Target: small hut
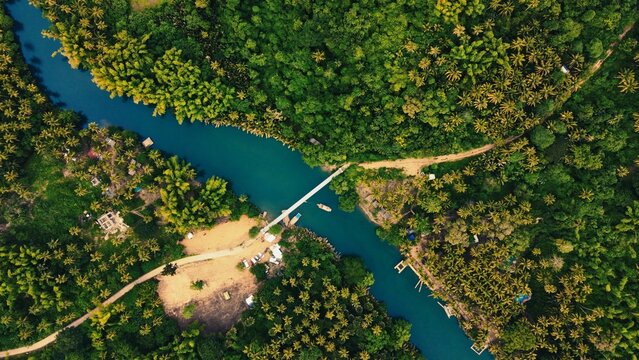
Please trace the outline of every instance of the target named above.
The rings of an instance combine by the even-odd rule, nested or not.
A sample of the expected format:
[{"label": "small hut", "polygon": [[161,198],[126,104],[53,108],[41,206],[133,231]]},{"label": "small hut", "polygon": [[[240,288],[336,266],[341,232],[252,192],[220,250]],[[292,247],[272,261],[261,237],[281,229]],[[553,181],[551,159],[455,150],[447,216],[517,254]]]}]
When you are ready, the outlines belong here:
[{"label": "small hut", "polygon": [[109,212],[104,214],[97,219],[97,222],[105,233],[110,234],[120,231],[125,231],[128,227],[120,216],[119,212],[115,213],[113,212]]},{"label": "small hut", "polygon": [[147,137],[142,143],[142,145],[146,148],[148,148],[154,144],[153,140],[149,137]]}]

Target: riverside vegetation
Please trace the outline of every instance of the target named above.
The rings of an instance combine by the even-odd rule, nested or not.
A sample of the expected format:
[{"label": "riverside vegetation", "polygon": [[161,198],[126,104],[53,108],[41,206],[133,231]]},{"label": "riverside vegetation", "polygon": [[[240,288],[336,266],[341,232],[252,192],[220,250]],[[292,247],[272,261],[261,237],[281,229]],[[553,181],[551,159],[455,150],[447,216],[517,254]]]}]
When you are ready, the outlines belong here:
[{"label": "riverside vegetation", "polygon": [[[585,67],[599,58],[636,13],[636,0],[596,1],[465,1],[373,1],[361,3],[325,1],[243,1],[177,0],[134,11],[127,0],[33,1],[54,25],[46,34],[61,41],[61,52],[73,67],[89,68],[96,84],[116,96],[126,96],[155,107],[158,115],[172,109],[178,119],[233,125],[261,135],[273,136],[301,150],[309,164],[453,152],[516,135],[537,126],[566,94],[571,92]],[[563,64],[570,74],[559,71]]]},{"label": "riverside vegetation", "polygon": [[[395,223],[383,223],[377,232],[381,237],[398,246],[438,296],[446,300],[460,318],[463,326],[478,344],[488,344],[497,358],[635,358],[639,350],[639,334],[636,295],[639,291],[637,256],[639,241],[639,177],[636,170],[639,165],[639,84],[636,79],[639,63],[639,33],[633,29],[616,47],[612,57],[563,106],[521,138],[478,157],[454,163],[432,165],[422,171],[437,176],[433,181],[424,176],[409,179],[399,171],[368,171],[353,168],[333,187],[351,200],[355,186],[373,188],[372,195],[386,211],[401,219]],[[403,183],[402,191],[383,192],[385,183]]]},{"label": "riverside vegetation", "polygon": [[[178,119],[236,126],[260,135],[273,136],[301,151],[310,165],[451,153],[494,142],[501,146],[484,155],[457,163],[434,165],[423,171],[437,175],[435,181],[422,177],[406,179],[398,171],[364,171],[354,166],[331,186],[344,196],[342,207],[354,209],[358,201],[355,185],[386,189],[383,179],[411,188],[389,194],[372,191],[381,206],[403,220],[383,225],[378,234],[401,248],[439,296],[447,300],[477,344],[488,344],[497,358],[634,358],[639,349],[635,295],[638,291],[636,258],[638,225],[637,136],[638,49],[636,29],[620,41],[618,35],[635,22],[638,12],[636,0],[595,1],[564,1],[524,0],[319,2],[176,0],[132,8],[127,0],[35,0],[53,26],[46,34],[59,40],[71,66],[89,69],[97,85],[115,96],[126,96],[155,107],[158,114],[174,110]],[[616,41],[613,54],[593,77],[591,66],[606,57]],[[522,136],[506,145],[500,141],[514,135]]]},{"label": "riverside vegetation", "polygon": [[[200,183],[195,170],[186,162],[142,147],[137,134],[113,128],[101,128],[92,123],[82,130],[77,127],[84,121],[75,113],[56,108],[39,89],[20,54],[12,33],[13,23],[1,8],[0,15],[1,136],[0,149],[0,273],[3,279],[0,285],[0,349],[7,349],[33,343],[68,324],[147,271],[182,256],[182,247],[176,243],[186,231],[211,226],[225,218],[238,218],[242,215],[257,216],[260,212],[243,196],[235,196],[225,180],[214,176]],[[368,358],[389,357],[401,359],[418,358],[420,354],[408,343],[410,326],[407,322],[389,318],[384,308],[367,293],[373,277],[358,259],[338,259],[322,241],[307,230],[287,233],[285,261],[287,265],[282,274],[268,279],[256,295],[257,305],[247,312],[239,323],[226,334],[204,334],[200,324],[193,322],[184,330],[164,312],[153,281],[141,284],[119,301],[101,309],[80,327],[63,331],[55,342],[34,356],[42,359],[124,358],[232,359],[273,357],[293,359],[302,356],[332,356]],[[109,211],[118,212],[130,227],[105,234],[95,222],[98,216]],[[294,326],[295,331],[282,334],[283,326]]]}]

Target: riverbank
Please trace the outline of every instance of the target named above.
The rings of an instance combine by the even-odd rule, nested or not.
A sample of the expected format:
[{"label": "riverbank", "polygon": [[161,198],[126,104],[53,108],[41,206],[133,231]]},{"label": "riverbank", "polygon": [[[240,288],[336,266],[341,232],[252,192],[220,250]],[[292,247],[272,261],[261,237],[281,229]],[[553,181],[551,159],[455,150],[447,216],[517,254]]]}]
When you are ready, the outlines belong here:
[{"label": "riverbank", "polygon": [[[29,6],[25,0],[19,0],[7,5],[12,15],[21,25],[16,29],[26,59],[40,74],[41,84],[49,90],[54,100],[71,109],[82,112],[87,118],[100,120],[101,125],[119,126],[154,139],[154,148],[183,157],[207,174],[214,174],[230,180],[236,193],[248,195],[252,203],[271,214],[279,214],[303,194],[327,177],[320,169],[311,169],[303,161],[300,155],[272,139],[259,138],[229,127],[213,127],[199,123],[178,125],[173,115],[153,118],[151,109],[123,99],[111,100],[108,94],[96,88],[89,73],[71,70],[65,59],[49,57],[60,46],[57,42],[42,38],[41,31],[49,26],[38,10]],[[375,229],[360,211],[345,213],[337,210],[337,198],[330,190],[324,189],[314,196],[313,201],[333,206],[333,213],[327,213],[317,208],[314,203],[304,204],[297,210],[304,215],[298,224],[330,240],[340,254],[360,256],[377,279],[370,289],[372,296],[385,303],[390,315],[404,318],[412,323],[411,340],[430,359],[479,359],[469,348],[472,343],[458,327],[457,323],[448,319],[428,293],[414,291],[415,277],[410,273],[397,274],[392,268],[401,257],[397,250],[375,236]],[[481,358],[491,358],[486,352]]]},{"label": "riverbank", "polygon": [[487,338],[483,342],[479,341],[479,349],[489,345],[498,338],[498,333],[482,315],[468,310],[467,305],[463,302],[450,295],[446,288],[437,277],[433,275],[429,269],[420,262],[419,248],[419,244],[410,248],[405,254],[405,261],[412,270],[418,277],[422,283],[428,287],[434,297],[438,298],[445,302],[446,306],[450,311],[451,315],[457,318],[461,327],[470,338],[471,334],[468,333],[471,328],[471,323],[478,323],[475,319],[479,318],[484,326],[483,328],[488,334]]}]

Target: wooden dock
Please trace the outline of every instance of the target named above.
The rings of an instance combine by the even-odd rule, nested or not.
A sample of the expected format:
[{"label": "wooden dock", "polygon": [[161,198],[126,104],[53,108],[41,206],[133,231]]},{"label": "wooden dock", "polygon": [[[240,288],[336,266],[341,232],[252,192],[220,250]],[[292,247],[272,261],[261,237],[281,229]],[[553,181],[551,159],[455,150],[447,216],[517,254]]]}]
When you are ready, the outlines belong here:
[{"label": "wooden dock", "polygon": [[476,343],[473,343],[470,348],[478,355],[481,355],[488,347],[488,345],[484,345],[484,347],[480,349],[478,347]]},{"label": "wooden dock", "polygon": [[395,269],[401,274],[405,269],[407,266],[403,260],[399,262],[394,268]]},{"label": "wooden dock", "polygon": [[413,272],[418,278],[418,282],[416,284],[414,288],[419,290],[417,292],[421,292],[423,285],[426,285],[432,292],[432,288],[430,285],[409,262],[405,259],[399,262],[399,263],[395,265],[394,269],[398,271],[401,274],[406,268],[410,268]]}]

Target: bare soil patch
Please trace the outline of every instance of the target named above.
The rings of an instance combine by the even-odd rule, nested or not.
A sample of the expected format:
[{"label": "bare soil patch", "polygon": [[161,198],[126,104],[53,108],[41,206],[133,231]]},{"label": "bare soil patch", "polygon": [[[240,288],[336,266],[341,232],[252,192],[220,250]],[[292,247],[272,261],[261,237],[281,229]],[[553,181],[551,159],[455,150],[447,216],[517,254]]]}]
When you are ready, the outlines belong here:
[{"label": "bare soil patch", "polygon": [[[377,161],[358,164],[360,166],[367,169],[388,168],[398,168],[403,169],[404,173],[410,176],[415,176],[419,175],[423,167],[438,163],[458,161],[470,157],[476,156],[492,150],[498,144],[488,144],[481,147],[469,150],[464,152],[437,156],[420,158],[409,158],[394,160]],[[520,136],[514,136],[502,141],[501,144],[507,144],[516,139]]]},{"label": "bare soil patch", "polygon": [[193,234],[193,239],[186,238],[182,240],[182,244],[185,248],[185,252],[190,255],[221,250],[235,247],[240,245],[249,239],[248,232],[254,226],[258,225],[258,220],[250,218],[246,216],[242,216],[238,221],[232,221],[216,225],[213,228],[199,231]]},{"label": "bare soil patch", "polygon": [[[191,239],[183,240],[188,254],[200,254],[233,248],[232,254],[220,258],[179,266],[175,276],[159,276],[158,293],[163,302],[165,312],[176,319],[183,326],[197,319],[209,331],[225,331],[238,321],[243,311],[248,309],[244,299],[257,292],[258,285],[254,275],[248,269],[240,270],[237,265],[244,259],[249,259],[259,253],[265,254],[263,262],[270,257],[266,253],[269,243],[259,240],[249,240],[248,229],[257,224],[257,220],[242,216],[240,220],[217,225],[211,229],[199,232]],[[197,305],[192,319],[184,319],[182,312],[184,307],[192,303]],[[191,289],[191,283],[202,279],[206,284],[202,290]],[[230,300],[224,300],[223,292],[229,292]]]},{"label": "bare soil patch", "polygon": [[139,197],[144,201],[144,205],[145,207],[153,203],[159,199],[160,199],[160,195],[159,191],[150,191],[146,189],[142,189],[139,193]]},{"label": "bare soil patch", "polygon": [[[237,255],[188,265],[178,269],[176,275],[168,277],[160,277],[158,292],[163,302],[165,312],[176,319],[183,327],[197,318],[209,331],[226,331],[240,318],[241,314],[247,307],[245,302],[246,298],[257,291],[257,283],[254,275],[248,270],[239,270],[236,266],[243,256]],[[196,308],[193,318],[185,319],[182,315],[183,308],[191,303],[196,303]],[[206,286],[201,290],[191,289],[191,283],[198,280],[206,281]],[[223,295],[225,291],[229,291],[230,300],[224,300]],[[256,249],[255,245],[247,248],[246,255]]]}]

